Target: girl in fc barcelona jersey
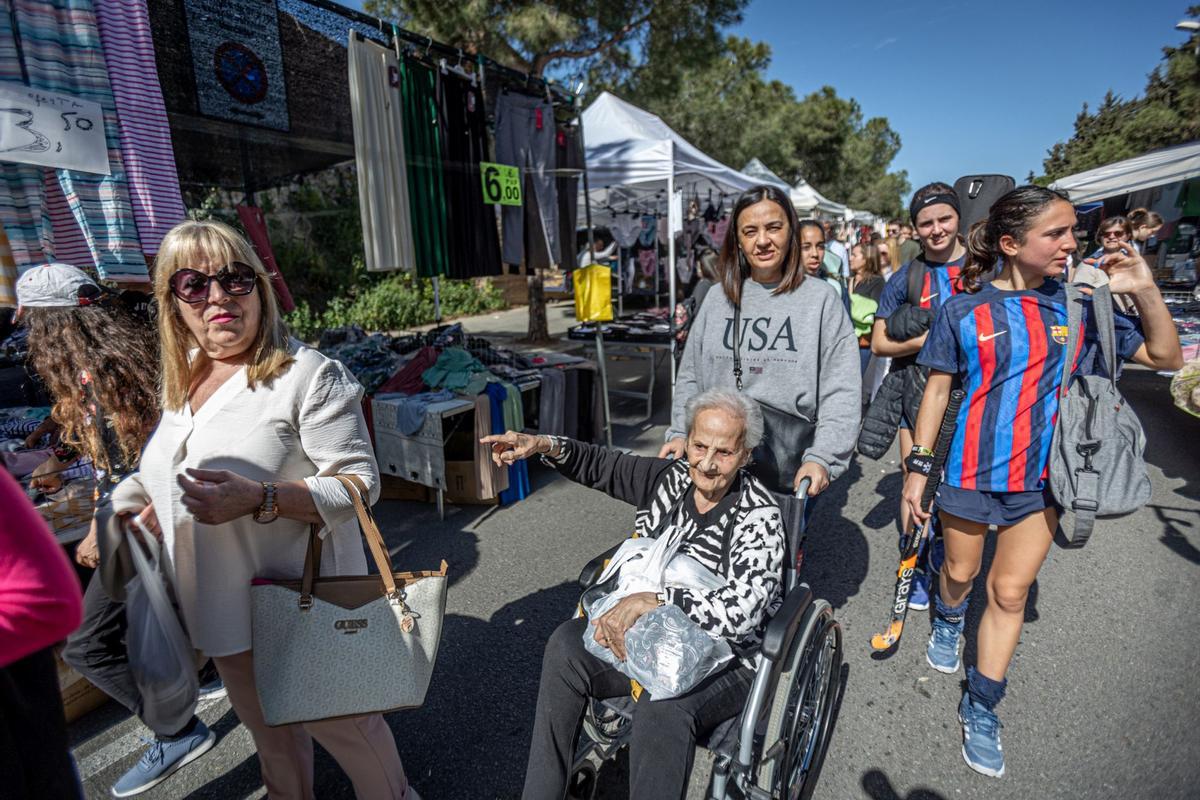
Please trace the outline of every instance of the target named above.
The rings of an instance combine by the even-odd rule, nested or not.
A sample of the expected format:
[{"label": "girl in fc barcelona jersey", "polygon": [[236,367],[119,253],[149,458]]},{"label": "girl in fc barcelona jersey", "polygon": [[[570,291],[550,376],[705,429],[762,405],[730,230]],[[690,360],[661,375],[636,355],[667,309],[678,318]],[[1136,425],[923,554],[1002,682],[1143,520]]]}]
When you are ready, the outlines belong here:
[{"label": "girl in fc barcelona jersey", "polygon": [[[1059,514],[1047,487],[1046,473],[1065,357],[1073,358],[1076,370],[1089,368],[1098,343],[1089,303],[1084,304],[1084,335],[1077,353],[1065,353],[1068,336],[1065,291],[1058,280],[1075,248],[1073,207],[1064,195],[1042,187],[1024,186],[1007,193],[993,205],[988,220],[972,226],[962,278],[965,290],[941,306],[917,361],[932,370],[918,415],[903,497],[917,520],[929,517],[919,508],[932,449],[953,383],[960,382],[967,396],[960,411],[937,498],[946,550],[926,660],[943,673],[957,673],[968,594],[979,571],[988,526],[997,527],[996,551],[987,580],[987,606],[979,626],[976,665],[967,670],[967,687],[958,711],[964,734],[963,757],[974,770],[998,778],[1005,771],[995,707],[1005,693],[1005,675],[1020,636],[1028,592],[1050,547]],[[1143,258],[1130,246],[1103,262],[1112,292],[1132,298],[1141,320],[1116,315],[1117,347],[1121,357],[1160,370],[1178,368],[1183,361],[1176,329]],[[978,277],[992,268],[1000,258],[1003,269],[987,286]]]}]

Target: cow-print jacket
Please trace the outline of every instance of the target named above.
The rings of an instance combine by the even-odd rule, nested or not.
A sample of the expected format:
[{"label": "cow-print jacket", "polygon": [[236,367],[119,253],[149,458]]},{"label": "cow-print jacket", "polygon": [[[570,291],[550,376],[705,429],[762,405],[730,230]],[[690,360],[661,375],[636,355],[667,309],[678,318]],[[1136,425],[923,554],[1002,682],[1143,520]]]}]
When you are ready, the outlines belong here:
[{"label": "cow-print jacket", "polygon": [[[702,516],[696,508],[686,461],[637,456],[561,437],[550,437],[557,445],[558,457],[545,459],[565,477],[637,506],[635,529],[639,536],[657,537],[673,523],[684,530],[679,552],[691,556],[728,582],[712,592],[670,587],[666,597],[709,633],[726,638],[742,660],[749,662],[757,651],[767,622],[782,602],[782,575],[787,539],[780,509],[769,489],[743,470],[717,507]],[[667,520],[675,509],[674,520]]]}]

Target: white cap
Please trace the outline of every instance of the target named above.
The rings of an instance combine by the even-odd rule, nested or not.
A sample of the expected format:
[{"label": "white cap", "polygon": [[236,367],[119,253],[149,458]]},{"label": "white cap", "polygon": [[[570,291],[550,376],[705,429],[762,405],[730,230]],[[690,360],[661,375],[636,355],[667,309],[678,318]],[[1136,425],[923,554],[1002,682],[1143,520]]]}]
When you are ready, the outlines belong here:
[{"label": "white cap", "polygon": [[[86,305],[100,293],[100,288],[92,278],[76,267],[62,263],[51,263],[29,268],[19,278],[16,284],[17,301],[20,307],[75,307]],[[90,286],[95,288],[95,292],[81,303],[79,295],[82,286]]]}]

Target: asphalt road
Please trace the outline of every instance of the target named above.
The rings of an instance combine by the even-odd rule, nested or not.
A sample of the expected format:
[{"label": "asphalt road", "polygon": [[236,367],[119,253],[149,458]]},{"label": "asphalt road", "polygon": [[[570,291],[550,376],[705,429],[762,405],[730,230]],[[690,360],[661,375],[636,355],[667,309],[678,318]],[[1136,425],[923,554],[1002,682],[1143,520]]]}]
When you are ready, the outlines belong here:
[{"label": "asphalt road", "polygon": [[[1145,371],[1129,371],[1121,385],[1147,427],[1154,494],[1151,504],[1128,518],[1104,523],[1084,550],[1052,549],[1035,589],[1001,713],[1008,774],[999,781],[976,775],[962,763],[956,710],[961,677],[935,673],[924,663],[925,615],[913,613],[901,648],[886,662],[870,658],[868,640],[886,621],[896,561],[894,514],[900,488],[896,463],[859,459],[822,501],[811,525],[805,578],[834,607],[845,631],[844,695],[832,746],[815,796],[824,800],[947,800],[961,798],[1194,798],[1200,795],[1200,736],[1195,735],[1200,687],[1195,630],[1200,611],[1200,422],[1171,407],[1165,380]],[[441,522],[432,506],[394,502],[381,503],[376,511],[399,567],[432,568],[445,557],[452,576],[442,644],[433,685],[424,708],[389,716],[411,779],[427,800],[514,798],[520,796],[544,640],[571,613],[578,594],[574,581],[583,562],[629,533],[632,509],[535,466],[531,470],[535,491],[524,501],[507,508],[453,507]],[[221,738],[213,751],[149,793],[145,799],[264,797],[250,738],[223,699],[199,711]],[[108,786],[138,758],[140,725],[110,703],[72,726],[72,738],[90,798],[106,797]],[[619,444],[647,454],[657,449],[665,416],[663,401],[653,423],[616,426]],[[317,748],[317,797],[353,798],[352,789],[330,758]],[[626,797],[625,774],[619,763],[604,773],[603,798]],[[977,625],[984,597],[978,584],[968,630]]]}]

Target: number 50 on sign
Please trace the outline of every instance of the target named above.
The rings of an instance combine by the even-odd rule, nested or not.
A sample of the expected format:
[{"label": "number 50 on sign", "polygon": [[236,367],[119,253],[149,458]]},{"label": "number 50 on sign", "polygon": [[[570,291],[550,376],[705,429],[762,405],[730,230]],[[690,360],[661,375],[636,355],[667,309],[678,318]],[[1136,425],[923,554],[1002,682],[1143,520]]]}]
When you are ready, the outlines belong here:
[{"label": "number 50 on sign", "polygon": [[487,162],[480,162],[484,203],[489,204],[495,204],[517,206],[522,205],[522,189],[520,171],[518,167]]}]

